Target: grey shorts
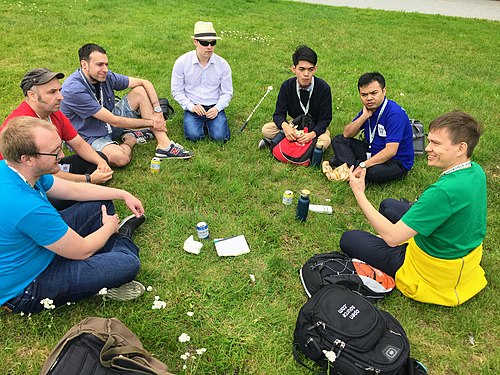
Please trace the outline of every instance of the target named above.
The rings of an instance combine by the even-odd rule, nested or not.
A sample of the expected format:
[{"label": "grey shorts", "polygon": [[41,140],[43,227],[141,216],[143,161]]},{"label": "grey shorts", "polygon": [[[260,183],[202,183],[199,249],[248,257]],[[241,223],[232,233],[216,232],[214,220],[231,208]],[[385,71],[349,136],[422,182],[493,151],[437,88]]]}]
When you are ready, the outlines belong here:
[{"label": "grey shorts", "polygon": [[112,144],[118,144],[118,143],[112,140],[112,138],[111,134],[108,134],[108,135],[100,137],[92,141],[91,145],[94,150],[98,151],[102,151],[105,146]]},{"label": "grey shorts", "polygon": [[[112,127],[113,130],[112,133],[98,138],[90,143],[93,148],[97,151],[102,151],[105,146],[112,144],[119,144],[113,139],[120,139],[124,129]],[[112,111],[113,114],[117,116],[132,118],[141,118],[140,113],[134,110],[130,107],[127,95],[125,95],[121,100],[116,103]]]},{"label": "grey shorts", "polygon": [[113,114],[117,116],[125,117],[130,118],[141,118],[140,113],[139,111],[134,110],[130,107],[127,95],[125,95],[121,100],[116,103],[112,111]]}]

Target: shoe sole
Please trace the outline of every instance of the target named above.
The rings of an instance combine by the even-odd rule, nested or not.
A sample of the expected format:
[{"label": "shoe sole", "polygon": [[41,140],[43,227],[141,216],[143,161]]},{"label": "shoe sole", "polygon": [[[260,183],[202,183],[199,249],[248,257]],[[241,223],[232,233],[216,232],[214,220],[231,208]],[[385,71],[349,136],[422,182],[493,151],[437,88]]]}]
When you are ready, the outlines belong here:
[{"label": "shoe sole", "polygon": [[118,229],[123,228],[121,227],[131,219],[135,217],[135,215],[133,214],[131,215],[130,215],[124,218],[119,225]]},{"label": "shoe sole", "polygon": [[164,160],[171,159],[189,159],[193,157],[193,155],[185,156],[167,156],[163,154],[155,153],[155,156]]},{"label": "shoe sole", "polygon": [[145,292],[145,288],[143,284],[135,280],[124,284],[117,288],[112,288],[107,290],[107,294],[106,295],[109,299],[119,301],[127,301],[135,299],[141,296]]}]

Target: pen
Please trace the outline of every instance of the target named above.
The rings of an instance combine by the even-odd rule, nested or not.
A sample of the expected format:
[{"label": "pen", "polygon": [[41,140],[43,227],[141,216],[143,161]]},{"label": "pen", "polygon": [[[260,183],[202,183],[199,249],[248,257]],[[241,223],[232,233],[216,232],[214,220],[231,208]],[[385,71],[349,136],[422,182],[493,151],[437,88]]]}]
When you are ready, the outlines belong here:
[{"label": "pen", "polygon": [[214,239],[214,243],[220,242],[231,239],[235,238],[240,236],[241,235],[237,235],[235,236],[234,236],[226,238],[218,239]]}]

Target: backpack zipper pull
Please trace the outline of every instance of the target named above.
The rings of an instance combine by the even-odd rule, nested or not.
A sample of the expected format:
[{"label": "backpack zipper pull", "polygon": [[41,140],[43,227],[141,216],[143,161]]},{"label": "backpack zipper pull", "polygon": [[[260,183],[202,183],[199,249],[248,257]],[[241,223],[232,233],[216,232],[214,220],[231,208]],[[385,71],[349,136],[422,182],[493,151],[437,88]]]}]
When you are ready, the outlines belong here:
[{"label": "backpack zipper pull", "polygon": [[320,262],[322,263],[318,263],[312,266],[311,265],[311,269],[314,269],[318,267],[322,267],[324,264],[324,262]]},{"label": "backpack zipper pull", "polygon": [[312,326],[308,328],[308,332],[309,331],[316,328],[320,326],[323,326],[323,329],[326,329],[326,324],[324,322],[320,321],[317,322]]},{"label": "backpack zipper pull", "polygon": [[339,350],[335,353],[338,358],[340,354],[345,347],[346,343],[339,339],[335,339],[334,344],[337,348]]}]

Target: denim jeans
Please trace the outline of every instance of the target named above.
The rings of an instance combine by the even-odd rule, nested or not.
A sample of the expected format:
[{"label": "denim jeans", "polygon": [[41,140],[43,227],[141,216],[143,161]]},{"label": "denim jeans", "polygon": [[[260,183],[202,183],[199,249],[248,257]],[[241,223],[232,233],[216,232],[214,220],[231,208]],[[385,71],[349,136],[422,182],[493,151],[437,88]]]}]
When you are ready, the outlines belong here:
[{"label": "denim jeans", "polygon": [[[197,141],[203,139],[205,136],[204,129],[207,128],[208,134],[211,140],[225,142],[230,139],[230,131],[228,125],[227,118],[224,110],[219,112],[216,118],[212,119],[209,119],[205,116],[200,116],[187,110],[184,113],[184,130],[185,138],[191,141]],[[206,110],[210,108],[210,106],[204,106]]]},{"label": "denim jeans", "polygon": [[[96,294],[104,287],[109,288],[117,287],[134,279],[139,270],[140,264],[138,255],[140,251],[130,238],[118,233],[111,236],[103,248],[90,257],[84,260],[71,260],[57,255],[52,262],[36,279],[31,282],[19,296],[13,298],[4,304],[14,312],[35,313],[40,311],[44,308],[40,301],[46,298],[52,299],[55,306],[63,305],[69,302],[75,302]],[[95,231],[102,226],[101,205],[105,205],[109,214],[114,214],[114,204],[110,201],[93,201],[89,202],[80,202],[60,212],[63,219],[70,227],[83,237]]]},{"label": "denim jeans", "polygon": [[[64,165],[69,166],[69,172],[75,174],[83,175],[86,174],[92,174],[98,166],[94,164],[87,161],[77,154],[73,154],[63,158],[59,161],[59,165]],[[63,210],[69,207],[78,201],[62,200],[54,198],[49,198],[50,203],[59,211]],[[99,151],[96,152],[107,162],[108,160],[105,154]]]}]

